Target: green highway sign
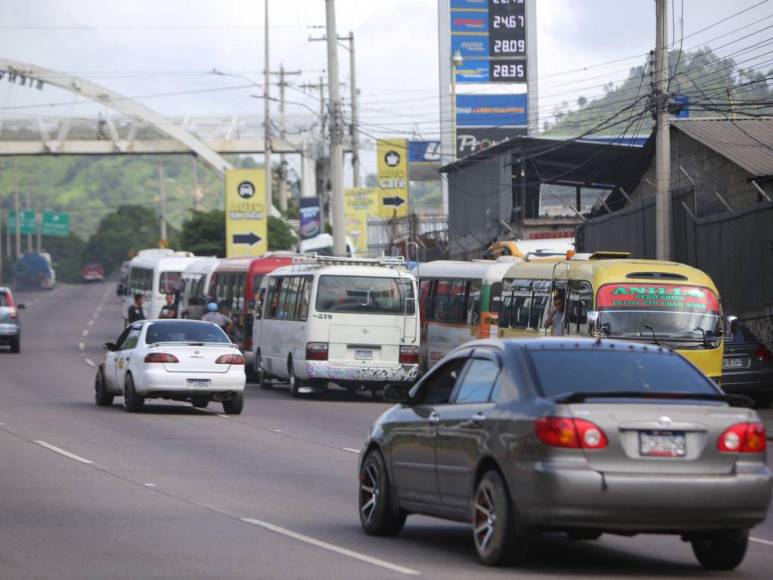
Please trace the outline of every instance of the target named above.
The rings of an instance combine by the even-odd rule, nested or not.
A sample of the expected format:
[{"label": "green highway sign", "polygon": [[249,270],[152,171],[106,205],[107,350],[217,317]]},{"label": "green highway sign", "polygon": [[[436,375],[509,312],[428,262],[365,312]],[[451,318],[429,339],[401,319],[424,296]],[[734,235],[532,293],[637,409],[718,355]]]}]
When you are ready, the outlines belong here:
[{"label": "green highway sign", "polygon": [[70,217],[68,213],[58,212],[42,212],[41,231],[41,236],[66,237],[69,235],[69,231]]},{"label": "green highway sign", "polygon": [[[20,234],[36,234],[36,222],[34,210],[22,210],[19,215],[20,229]],[[10,234],[16,234],[16,212],[13,210],[9,210],[7,218],[7,227]]]}]

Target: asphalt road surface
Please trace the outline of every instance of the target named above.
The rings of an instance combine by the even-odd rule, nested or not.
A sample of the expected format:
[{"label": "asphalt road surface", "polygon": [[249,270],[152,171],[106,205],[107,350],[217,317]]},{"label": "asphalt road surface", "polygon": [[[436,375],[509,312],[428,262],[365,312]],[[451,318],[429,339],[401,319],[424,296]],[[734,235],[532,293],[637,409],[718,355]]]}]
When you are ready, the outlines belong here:
[{"label": "asphalt road surface", "polygon": [[356,506],[356,454],[372,421],[387,407],[365,396],[353,399],[341,393],[314,400],[292,400],[284,389],[266,392],[250,387],[243,416],[221,417],[219,404],[201,412],[185,404],[152,401],[143,414],[126,414],[117,400],[111,409],[93,405],[93,378],[103,342],[115,339],[121,330],[120,306],[112,285],[59,286],[54,292],[22,293],[17,297],[29,307],[23,314],[23,353],[0,352],[0,578],[178,577],[183,578],[394,578],[410,575],[444,579],[516,576],[521,578],[643,578],[771,578],[773,567],[773,521],[756,528],[745,563],[732,574],[708,574],[699,567],[688,545],[670,536],[605,537],[595,542],[571,541],[558,535],[540,539],[529,565],[516,569],[487,569],[477,562],[468,527],[423,517],[411,517],[399,538],[369,538],[360,531]]}]

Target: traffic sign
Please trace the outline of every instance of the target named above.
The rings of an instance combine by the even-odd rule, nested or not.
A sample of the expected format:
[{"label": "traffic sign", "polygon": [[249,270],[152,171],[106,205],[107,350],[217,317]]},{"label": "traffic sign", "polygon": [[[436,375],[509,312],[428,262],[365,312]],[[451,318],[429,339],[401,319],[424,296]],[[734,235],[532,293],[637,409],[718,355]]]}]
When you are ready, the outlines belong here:
[{"label": "traffic sign", "polygon": [[[20,229],[20,234],[36,234],[36,227],[35,210],[22,210],[19,215]],[[9,210],[7,218],[7,226],[9,234],[16,234],[16,212],[13,210]]]},{"label": "traffic sign", "polygon": [[383,206],[391,206],[397,208],[406,203],[405,199],[399,196],[395,196],[391,197],[383,197]]},{"label": "traffic sign", "polygon": [[225,199],[226,217],[226,257],[239,257],[262,256],[268,249],[268,233],[267,229],[268,205],[264,182],[264,169],[233,169],[227,171],[225,183],[226,191]]},{"label": "traffic sign", "polygon": [[69,236],[70,217],[68,213],[60,212],[43,212],[41,224],[41,236],[61,237],[65,237]]},{"label": "traffic sign", "polygon": [[387,218],[408,216],[409,177],[408,172],[408,139],[378,139],[377,144],[377,174],[379,194],[381,199],[379,206],[379,212],[381,216]]}]

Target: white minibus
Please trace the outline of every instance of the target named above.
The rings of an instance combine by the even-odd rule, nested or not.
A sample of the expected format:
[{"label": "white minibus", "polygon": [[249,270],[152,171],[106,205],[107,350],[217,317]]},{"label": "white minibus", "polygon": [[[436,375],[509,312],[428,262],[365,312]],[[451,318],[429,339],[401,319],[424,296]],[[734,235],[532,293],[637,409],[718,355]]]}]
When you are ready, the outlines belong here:
[{"label": "white minibus", "polygon": [[169,293],[177,293],[181,290],[182,274],[183,270],[194,261],[198,259],[191,252],[178,252],[168,249],[151,249],[141,251],[130,261],[127,285],[124,290],[125,300],[123,315],[126,319],[128,308],[133,302],[135,294],[143,294],[145,298],[144,309],[146,319],[157,319],[165,302],[165,295]]},{"label": "white minibus", "polygon": [[208,290],[211,278],[219,262],[217,257],[204,257],[191,262],[182,272],[183,289],[179,300],[177,312],[179,318],[200,319],[202,315],[206,313],[208,298]]},{"label": "white minibus", "polygon": [[262,307],[256,310],[253,330],[254,366],[261,388],[268,388],[270,378],[288,381],[292,396],[325,391],[330,382],[353,392],[362,389],[375,391],[391,384],[412,384],[418,376],[420,335],[416,280],[407,270],[403,258],[360,259],[311,256],[296,257],[293,265],[279,268],[263,278],[260,292]]}]

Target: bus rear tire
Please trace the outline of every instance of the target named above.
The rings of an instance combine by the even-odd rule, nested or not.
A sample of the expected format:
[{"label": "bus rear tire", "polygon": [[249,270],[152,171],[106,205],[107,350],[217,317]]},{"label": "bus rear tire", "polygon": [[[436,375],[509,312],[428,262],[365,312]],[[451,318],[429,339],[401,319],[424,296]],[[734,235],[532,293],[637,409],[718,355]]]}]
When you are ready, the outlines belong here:
[{"label": "bus rear tire", "polygon": [[299,389],[303,386],[300,380],[295,375],[293,366],[292,361],[288,361],[288,382],[290,395],[294,398],[300,398],[302,395]]},{"label": "bus rear tire", "polygon": [[259,388],[263,390],[269,390],[273,388],[272,383],[268,382],[266,377],[266,373],[262,367],[262,359],[260,351],[256,351],[253,364],[253,369]]}]

